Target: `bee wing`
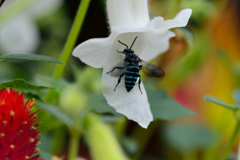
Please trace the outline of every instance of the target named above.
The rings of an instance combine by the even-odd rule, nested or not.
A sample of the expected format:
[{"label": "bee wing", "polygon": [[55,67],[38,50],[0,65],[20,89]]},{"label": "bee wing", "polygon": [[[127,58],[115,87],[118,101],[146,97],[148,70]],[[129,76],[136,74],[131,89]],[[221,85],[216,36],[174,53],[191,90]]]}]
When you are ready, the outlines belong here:
[{"label": "bee wing", "polygon": [[161,77],[165,76],[165,73],[163,69],[155,65],[151,64],[148,63],[142,60],[139,62],[142,64],[143,68],[142,68],[144,73],[149,76],[156,77]]},{"label": "bee wing", "polygon": [[121,61],[113,66],[114,67],[111,67],[110,71],[106,73],[113,77],[118,77],[125,72],[126,68],[129,63],[130,62],[126,62],[125,60],[123,60]]}]

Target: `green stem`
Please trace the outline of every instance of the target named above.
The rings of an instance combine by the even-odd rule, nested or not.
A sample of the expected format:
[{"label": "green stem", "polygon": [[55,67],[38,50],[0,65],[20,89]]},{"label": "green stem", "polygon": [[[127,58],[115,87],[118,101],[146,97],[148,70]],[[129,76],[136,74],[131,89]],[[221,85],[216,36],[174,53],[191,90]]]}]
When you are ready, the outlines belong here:
[{"label": "green stem", "polygon": [[233,147],[235,141],[239,133],[240,129],[240,120],[238,117],[236,123],[237,123],[235,129],[231,138],[227,145],[227,146],[223,154],[223,157],[222,155],[220,160],[227,160],[227,158],[229,154]]},{"label": "green stem", "polygon": [[172,9],[171,8],[170,18],[174,18],[179,11],[180,6],[181,2],[181,0],[177,0],[174,5]]},{"label": "green stem", "polygon": [[17,15],[23,11],[27,8],[29,7],[37,1],[38,0],[19,0],[17,1],[7,9],[1,13],[0,18],[0,26],[4,24],[5,22],[9,20],[16,15]]},{"label": "green stem", "polygon": [[71,160],[76,160],[77,156],[78,156],[79,144],[80,134],[77,132],[79,131],[73,130],[71,133],[69,148],[68,159]]},{"label": "green stem", "polygon": [[73,128],[71,128],[70,133],[70,137],[71,135],[70,140],[69,147],[68,160],[76,160],[77,156],[78,156],[79,144],[79,140],[81,136],[81,134],[79,130],[79,116],[77,112],[74,116],[74,120],[75,120]]},{"label": "green stem", "polygon": [[[65,64],[67,63],[69,58],[71,54],[76,41],[83,24],[84,19],[90,2],[90,0],[81,0],[81,2],[78,9],[77,14],[75,18],[71,29],[66,42],[63,49],[60,59],[60,61],[61,61]],[[53,76],[54,79],[58,79],[61,78],[62,75],[65,67],[65,65],[57,65],[54,71]],[[48,102],[50,101],[53,90],[49,90],[47,94],[46,93],[45,101]]]},{"label": "green stem", "polygon": [[[66,42],[64,46],[63,51],[61,55],[60,60],[61,61],[66,64],[71,54],[76,41],[83,24],[84,19],[90,2],[90,0],[81,0],[81,2],[78,10],[73,25],[69,34]],[[57,66],[54,72],[54,78],[58,79],[62,76],[65,66],[63,65],[57,65]]]},{"label": "green stem", "polygon": [[115,127],[116,136],[119,138],[122,136],[126,128],[127,122],[128,122],[126,117],[121,117],[123,118],[122,121],[116,124]]}]

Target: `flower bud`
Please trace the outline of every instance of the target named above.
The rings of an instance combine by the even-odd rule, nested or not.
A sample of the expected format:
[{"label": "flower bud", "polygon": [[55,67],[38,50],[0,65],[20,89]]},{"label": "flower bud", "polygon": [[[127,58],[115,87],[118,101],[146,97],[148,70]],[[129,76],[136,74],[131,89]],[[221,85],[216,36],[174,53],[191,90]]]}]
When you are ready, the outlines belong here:
[{"label": "flower bud", "polygon": [[67,86],[62,92],[60,96],[60,105],[63,110],[68,113],[78,113],[84,109],[86,107],[87,103],[87,99],[86,95],[82,92],[78,85],[74,84]]}]

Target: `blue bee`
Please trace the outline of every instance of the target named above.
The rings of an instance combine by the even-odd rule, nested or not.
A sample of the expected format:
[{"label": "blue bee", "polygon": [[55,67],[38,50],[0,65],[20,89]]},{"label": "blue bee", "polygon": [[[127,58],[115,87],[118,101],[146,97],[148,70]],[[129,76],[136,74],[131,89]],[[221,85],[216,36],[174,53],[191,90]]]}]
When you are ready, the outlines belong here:
[{"label": "blue bee", "polygon": [[136,83],[138,78],[139,78],[138,83],[139,88],[141,93],[142,93],[140,85],[141,83],[141,76],[139,75],[139,71],[143,68],[144,73],[148,75],[149,76],[158,77],[162,77],[166,74],[165,73],[160,67],[150,64],[149,64],[142,60],[136,55],[132,49],[131,49],[133,45],[137,38],[136,36],[130,48],[125,44],[118,40],[118,42],[126,47],[123,52],[119,51],[117,52],[120,53],[121,53],[125,55],[125,56],[124,60],[113,66],[111,70],[108,72],[107,73],[114,77],[119,77],[118,80],[118,82],[114,89],[114,92],[121,81],[121,79],[125,74],[125,87],[127,91],[128,92],[132,90]]}]

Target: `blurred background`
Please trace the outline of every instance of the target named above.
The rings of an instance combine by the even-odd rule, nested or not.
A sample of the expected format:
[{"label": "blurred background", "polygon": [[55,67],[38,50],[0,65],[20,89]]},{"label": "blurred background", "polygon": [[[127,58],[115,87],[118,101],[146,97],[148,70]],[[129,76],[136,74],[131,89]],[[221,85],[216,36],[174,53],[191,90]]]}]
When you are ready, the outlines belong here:
[{"label": "blurred background", "polygon": [[[165,90],[170,97],[183,106],[195,112],[196,116],[178,119],[173,121],[157,120],[151,123],[148,129],[143,129],[134,122],[126,120],[123,116],[116,116],[109,124],[107,119],[102,122],[108,124],[115,130],[120,125],[121,131],[114,133],[125,154],[131,159],[152,160],[218,160],[231,136],[236,124],[234,117],[231,111],[215,104],[204,102],[204,95],[210,95],[216,97],[229,104],[235,105],[232,95],[235,89],[239,87],[240,81],[240,0],[149,0],[150,17],[161,16],[165,19],[172,19],[181,9],[190,8],[194,11],[186,28],[173,29],[177,36],[170,40],[170,49],[165,53],[157,57],[152,63],[162,67],[167,75],[159,81],[144,77],[144,83],[153,82],[153,87]],[[12,16],[5,13],[8,9],[16,7],[17,0],[7,0],[0,9],[0,54],[21,53],[27,53],[51,56],[58,59],[65,43],[76,13],[80,1],[54,0],[37,0]],[[50,103],[60,106],[61,110],[70,114],[83,108],[79,107],[72,108],[67,105],[71,101],[73,107],[75,102],[81,106],[101,105],[98,103],[92,104],[89,100],[92,95],[102,97],[101,80],[101,69],[95,69],[85,65],[78,59],[71,57],[66,66],[63,78],[55,83],[51,78],[56,64],[16,61],[0,61],[0,81],[6,81],[14,79],[24,79],[29,82],[40,85],[55,85],[56,89],[50,98]],[[58,120],[42,110],[38,115],[41,122],[40,131],[42,135],[40,149],[67,160],[69,137],[69,129]],[[76,45],[91,38],[105,37],[109,35],[107,20],[105,13],[105,0],[91,0],[89,8],[83,26],[77,40]],[[83,135],[79,141],[79,150],[78,154],[82,159],[91,160],[88,144]],[[237,160],[239,136],[236,140],[229,159]],[[42,97],[47,94],[47,90],[27,92]],[[110,112],[102,115],[111,115]],[[146,137],[142,141],[140,137]]]}]

